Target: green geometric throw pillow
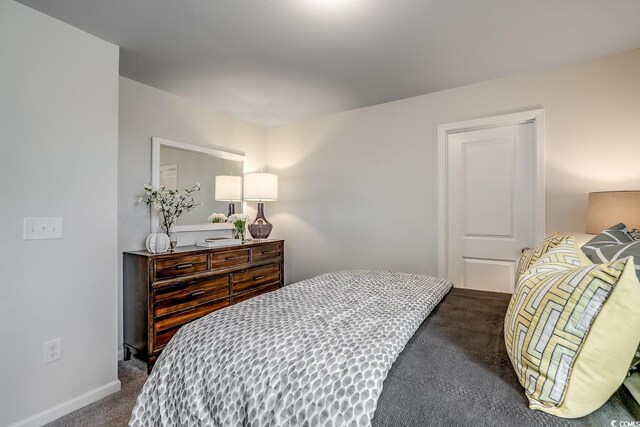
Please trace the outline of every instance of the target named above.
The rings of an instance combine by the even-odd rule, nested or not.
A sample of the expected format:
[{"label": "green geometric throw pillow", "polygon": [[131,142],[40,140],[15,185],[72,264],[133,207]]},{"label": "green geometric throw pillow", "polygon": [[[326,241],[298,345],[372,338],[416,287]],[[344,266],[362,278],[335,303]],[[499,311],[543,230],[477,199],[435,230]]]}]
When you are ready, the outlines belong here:
[{"label": "green geometric throw pillow", "polygon": [[541,242],[534,247],[524,251],[518,263],[516,279],[516,285],[522,275],[522,274],[550,250],[562,243],[565,242],[571,238],[571,236],[565,235],[560,235],[557,231],[547,237]]},{"label": "green geometric throw pillow", "polygon": [[[640,313],[634,310],[640,303],[640,283],[635,273],[631,259],[622,259],[609,263],[574,267],[572,261],[563,265],[553,260],[553,264],[558,264],[558,269],[535,273],[544,261],[535,264],[523,274],[512,297],[505,317],[504,333],[507,352],[528,398],[530,408],[543,411],[563,418],[577,418],[586,415],[601,406],[624,381],[632,358],[640,340]],[[619,328],[625,321],[628,327]]]},{"label": "green geometric throw pillow", "polygon": [[545,254],[538,259],[520,277],[521,281],[528,275],[548,272],[553,271],[563,271],[577,267],[592,265],[593,264],[589,259],[585,257],[581,250],[575,245],[573,237],[566,240],[549,249]]}]

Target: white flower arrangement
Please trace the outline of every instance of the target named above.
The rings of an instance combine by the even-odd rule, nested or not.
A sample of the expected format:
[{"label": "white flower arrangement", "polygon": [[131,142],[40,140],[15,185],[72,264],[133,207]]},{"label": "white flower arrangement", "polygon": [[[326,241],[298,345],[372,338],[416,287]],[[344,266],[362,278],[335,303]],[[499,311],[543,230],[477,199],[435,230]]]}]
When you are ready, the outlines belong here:
[{"label": "white flower arrangement", "polygon": [[248,222],[250,218],[246,215],[242,213],[235,213],[228,217],[227,221],[234,224],[239,221],[242,222]]},{"label": "white flower arrangement", "polygon": [[226,223],[227,221],[227,216],[221,213],[213,213],[208,217],[208,221],[212,223]]},{"label": "white flower arrangement", "polygon": [[244,241],[246,231],[246,227],[250,220],[250,217],[242,213],[233,214],[228,217],[227,222],[234,224],[236,236]]},{"label": "white flower arrangement", "polygon": [[145,197],[141,197],[140,201],[153,206],[161,213],[162,218],[162,222],[161,226],[166,233],[169,233],[169,229],[174,225],[177,219],[183,212],[187,212],[199,206],[195,202],[193,193],[201,191],[200,183],[197,182],[192,188],[186,189],[182,192],[175,190],[169,190],[164,187],[153,187],[150,183],[144,184]]}]

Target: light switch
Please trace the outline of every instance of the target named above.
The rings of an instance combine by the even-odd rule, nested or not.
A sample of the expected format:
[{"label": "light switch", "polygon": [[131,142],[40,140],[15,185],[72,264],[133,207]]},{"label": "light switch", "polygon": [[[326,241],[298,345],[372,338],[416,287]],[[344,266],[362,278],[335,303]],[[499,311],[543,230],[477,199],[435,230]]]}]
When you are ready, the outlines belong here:
[{"label": "light switch", "polygon": [[62,239],[62,218],[53,218],[49,217],[43,218],[38,218],[29,217],[24,218],[23,239],[28,240],[57,239]]}]

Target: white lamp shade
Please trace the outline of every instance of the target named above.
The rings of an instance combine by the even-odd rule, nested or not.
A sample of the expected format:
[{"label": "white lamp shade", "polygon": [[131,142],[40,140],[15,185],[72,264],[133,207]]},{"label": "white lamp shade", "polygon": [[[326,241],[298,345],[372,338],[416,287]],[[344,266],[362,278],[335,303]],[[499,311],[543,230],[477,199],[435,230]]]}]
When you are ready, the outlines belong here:
[{"label": "white lamp shade", "polygon": [[254,201],[277,201],[278,197],[278,176],[270,173],[248,173],[244,175],[244,195],[245,200]]},{"label": "white lamp shade", "polygon": [[242,176],[234,176],[220,175],[215,177],[215,201],[228,201],[230,202],[242,200]]}]

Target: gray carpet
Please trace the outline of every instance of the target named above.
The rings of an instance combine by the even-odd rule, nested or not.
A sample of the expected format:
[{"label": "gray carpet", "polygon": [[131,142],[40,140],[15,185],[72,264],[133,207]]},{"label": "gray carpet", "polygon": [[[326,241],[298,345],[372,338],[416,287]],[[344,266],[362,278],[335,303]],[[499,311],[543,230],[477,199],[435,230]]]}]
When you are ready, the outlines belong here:
[{"label": "gray carpet", "polygon": [[119,378],[121,382],[121,390],[94,403],[69,414],[45,426],[49,427],[114,427],[127,426],[135,401],[147,377],[146,364],[133,358],[128,362],[119,361]]},{"label": "gray carpet", "polygon": [[[502,326],[510,295],[454,288],[435,309],[411,339],[390,370],[372,423],[374,427],[429,426],[590,426],[610,426],[612,420],[625,421],[640,420],[640,408],[623,386],[603,407],[589,416],[578,420],[566,420],[528,409],[525,397],[505,350]],[[55,421],[47,426],[126,426],[136,398],[147,377],[145,364],[133,360],[119,363],[119,376],[122,383],[121,391]]]}]

